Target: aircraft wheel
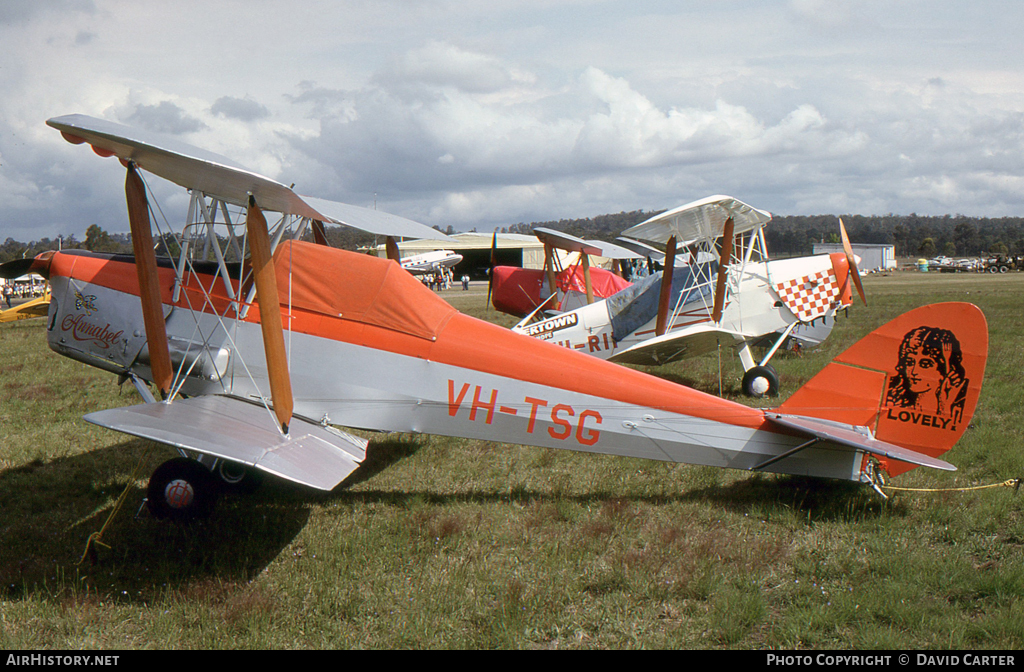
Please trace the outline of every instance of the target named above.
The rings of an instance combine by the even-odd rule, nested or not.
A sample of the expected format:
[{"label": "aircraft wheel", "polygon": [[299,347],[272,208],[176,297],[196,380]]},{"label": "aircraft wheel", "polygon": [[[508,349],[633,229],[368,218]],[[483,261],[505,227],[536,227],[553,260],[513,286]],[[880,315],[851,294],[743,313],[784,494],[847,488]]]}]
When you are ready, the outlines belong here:
[{"label": "aircraft wheel", "polygon": [[214,477],[208,469],[195,460],[179,457],[168,461],[159,466],[151,476],[147,490],[147,506],[156,518],[184,522],[208,516],[212,511],[217,499],[218,489]]},{"label": "aircraft wheel", "polygon": [[756,366],[747,371],[744,375],[742,383],[743,392],[748,396],[759,398],[766,396],[777,396],[779,386],[778,375],[772,366],[768,365],[766,366]]},{"label": "aircraft wheel", "polygon": [[249,494],[258,489],[263,482],[263,471],[240,464],[221,460],[216,474],[220,477],[221,484],[227,491],[242,494]]}]

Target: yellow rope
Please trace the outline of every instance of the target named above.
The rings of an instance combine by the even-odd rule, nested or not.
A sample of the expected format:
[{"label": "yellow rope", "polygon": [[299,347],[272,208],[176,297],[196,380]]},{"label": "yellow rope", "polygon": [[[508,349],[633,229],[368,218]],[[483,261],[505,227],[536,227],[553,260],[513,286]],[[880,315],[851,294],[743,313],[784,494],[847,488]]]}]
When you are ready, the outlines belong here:
[{"label": "yellow rope", "polygon": [[100,530],[89,535],[84,551],[77,565],[82,565],[86,558],[96,554],[91,544],[95,543],[109,549],[112,547],[102,541],[102,536],[109,526],[127,498],[129,492],[138,478],[141,468],[146,461],[149,455],[148,448],[141,457],[132,473],[132,475],[123,491],[116,501],[109,515]]},{"label": "yellow rope", "polygon": [[887,490],[921,492],[961,492],[999,487],[1012,487],[1018,490],[1022,483],[1022,479],[1016,478],[1014,479],[1009,479],[1004,482],[984,485],[958,488],[908,488],[885,485],[880,485],[881,488]]}]

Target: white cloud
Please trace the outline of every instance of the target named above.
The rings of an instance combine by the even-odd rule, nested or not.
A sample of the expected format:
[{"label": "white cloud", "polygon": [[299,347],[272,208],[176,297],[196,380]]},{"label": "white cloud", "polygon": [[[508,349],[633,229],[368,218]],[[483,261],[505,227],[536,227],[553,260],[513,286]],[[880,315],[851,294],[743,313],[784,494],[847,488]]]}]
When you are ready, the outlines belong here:
[{"label": "white cloud", "polygon": [[1018,214],[1024,206],[1019,158],[1024,148],[1024,75],[1006,44],[1012,44],[1024,7],[911,0],[895,4],[876,0],[795,0],[778,6],[746,0],[695,8],[676,2],[627,3],[581,0],[417,3],[353,1],[310,5],[277,2],[141,3],[32,1],[0,3],[0,190],[0,238],[51,236],[99,223],[111,230],[124,230],[122,175],[116,164],[69,145],[43,123],[47,117],[76,112],[162,129],[314,195],[368,205],[374,200],[427,223],[485,228],[524,221],[668,207],[711,193],[726,192],[779,213],[858,212]]}]

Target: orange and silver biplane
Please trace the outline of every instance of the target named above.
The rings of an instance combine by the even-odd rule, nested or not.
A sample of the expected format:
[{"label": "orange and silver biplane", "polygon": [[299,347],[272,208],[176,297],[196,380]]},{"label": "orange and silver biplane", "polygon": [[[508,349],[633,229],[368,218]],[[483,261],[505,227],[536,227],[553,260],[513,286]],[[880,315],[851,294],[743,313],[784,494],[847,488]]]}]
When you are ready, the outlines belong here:
[{"label": "orange and silver biplane", "polygon": [[[30,266],[48,279],[54,293],[47,320],[47,343],[56,352],[132,380],[146,403],[92,412],[84,418],[91,423],[172,446],[181,454],[156,469],[148,484],[148,507],[158,516],[184,518],[208,512],[224,480],[231,483],[261,472],[324,491],[335,488],[364,461],[368,442],[339,428],[425,433],[721,467],[859,481],[878,487],[879,479],[918,466],[952,470],[939,456],[951,448],[966,428],[978,401],[987,355],[987,328],[980,310],[967,303],[924,306],[891,321],[852,346],[780,406],[769,410],[748,407],[462,315],[392,261],[331,248],[314,232],[326,222],[344,222],[343,209],[372,227],[378,214],[298,196],[290,188],[194,148],[106,121],[75,115],[48,120],[72,142],[90,144],[100,155],[115,155],[127,166],[126,193],[134,256],[67,251],[38,255]],[[142,176],[144,170],[192,190],[194,208],[177,240],[179,257],[156,258],[150,228],[157,225]],[[267,226],[267,213],[281,215],[276,225]],[[312,228],[314,242],[300,240]]]}]

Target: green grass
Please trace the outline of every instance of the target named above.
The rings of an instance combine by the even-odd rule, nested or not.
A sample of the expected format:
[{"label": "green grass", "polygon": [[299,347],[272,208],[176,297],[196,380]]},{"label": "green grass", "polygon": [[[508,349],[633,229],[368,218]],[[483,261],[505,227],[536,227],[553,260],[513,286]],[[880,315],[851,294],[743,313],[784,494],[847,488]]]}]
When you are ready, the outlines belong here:
[{"label": "green grass", "polygon": [[[60,357],[46,349],[42,320],[0,325],[0,648],[84,648],[1021,648],[1024,638],[1024,496],[1010,489],[898,494],[886,501],[856,484],[756,474],[430,436],[373,435],[369,460],[342,488],[322,495],[273,481],[253,495],[223,498],[213,518],[185,527],[155,521],[140,507],[149,473],[173,451],[84,423],[82,413],[138,401],[129,385],[120,391],[113,376]],[[819,351],[776,357],[784,397],[857,338],[905,310],[932,301],[971,300],[985,311],[992,336],[983,395],[971,429],[946,457],[961,469],[953,474],[918,469],[897,478],[896,485],[948,489],[1024,476],[1020,379],[1024,274],[951,276],[902,273],[866,279],[870,307],[855,306]],[[718,394],[720,361],[715,355],[651,371]],[[128,502],[103,535],[108,547],[79,564],[88,536],[101,528],[126,485]],[[478,290],[445,294],[461,311],[510,324],[514,321],[483,309],[484,295]],[[721,358],[723,394],[738,400],[739,364],[729,350]]]}]

